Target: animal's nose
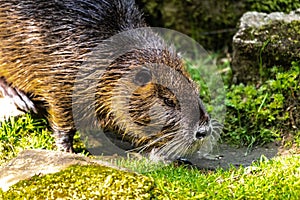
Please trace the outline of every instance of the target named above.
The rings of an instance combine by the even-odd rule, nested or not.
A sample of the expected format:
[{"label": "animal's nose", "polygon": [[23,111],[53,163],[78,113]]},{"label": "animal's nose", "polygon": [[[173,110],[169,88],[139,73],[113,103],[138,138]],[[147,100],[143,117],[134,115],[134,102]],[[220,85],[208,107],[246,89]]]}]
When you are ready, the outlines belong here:
[{"label": "animal's nose", "polygon": [[207,136],[211,134],[211,129],[209,125],[205,125],[201,127],[196,131],[195,136],[196,139],[202,139]]},{"label": "animal's nose", "polygon": [[201,139],[205,137],[207,134],[205,131],[197,131],[195,136],[197,139]]}]

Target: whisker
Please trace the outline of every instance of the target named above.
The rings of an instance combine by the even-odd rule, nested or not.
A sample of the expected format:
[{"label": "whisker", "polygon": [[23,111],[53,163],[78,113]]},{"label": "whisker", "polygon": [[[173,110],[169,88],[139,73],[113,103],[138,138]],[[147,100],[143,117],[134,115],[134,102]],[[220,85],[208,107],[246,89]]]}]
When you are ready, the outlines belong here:
[{"label": "whisker", "polygon": [[[144,151],[148,148],[165,139],[165,138],[172,137],[174,138],[158,147],[157,151],[155,151],[155,154],[163,158],[174,159],[183,156],[187,156],[192,154],[197,151],[201,154],[204,155],[211,151],[218,140],[222,131],[223,125],[216,120],[211,118],[210,124],[212,131],[211,135],[210,135],[201,141],[197,141],[189,139],[189,137],[175,137],[179,132],[174,132],[168,133],[140,147],[128,151],[138,151],[139,153]],[[154,137],[157,134],[153,134]]]},{"label": "whisker", "polygon": [[178,138],[174,141],[169,142],[162,148],[160,148],[159,153],[160,154],[164,156],[171,157],[171,156],[173,153],[173,156],[172,157],[177,156],[179,156],[183,154],[185,147],[183,146],[187,143],[185,142],[183,142],[181,138]]},{"label": "whisker", "polygon": [[172,136],[176,134],[175,132],[171,132],[171,133],[166,134],[156,139],[150,143],[144,145],[140,147],[135,148],[130,150],[128,150],[128,152],[137,151],[140,153],[144,151],[145,149],[154,144],[167,137]]}]

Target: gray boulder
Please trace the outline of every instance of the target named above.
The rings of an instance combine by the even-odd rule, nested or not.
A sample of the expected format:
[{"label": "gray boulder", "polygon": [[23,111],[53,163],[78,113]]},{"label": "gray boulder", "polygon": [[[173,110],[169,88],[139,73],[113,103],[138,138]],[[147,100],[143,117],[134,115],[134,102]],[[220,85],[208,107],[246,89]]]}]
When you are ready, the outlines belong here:
[{"label": "gray boulder", "polygon": [[287,14],[279,12],[270,13],[270,14],[254,12],[248,12],[244,14],[240,20],[239,29],[233,38],[233,51],[232,68],[235,82],[257,82],[267,75],[269,68],[275,66],[282,66],[287,69],[291,66],[291,61],[300,61],[300,9]]}]

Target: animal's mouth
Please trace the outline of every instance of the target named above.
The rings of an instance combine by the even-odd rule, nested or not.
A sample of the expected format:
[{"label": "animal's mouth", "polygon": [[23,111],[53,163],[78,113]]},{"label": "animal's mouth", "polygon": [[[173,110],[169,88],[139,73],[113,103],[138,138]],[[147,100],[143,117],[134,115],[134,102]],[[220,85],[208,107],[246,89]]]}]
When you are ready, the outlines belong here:
[{"label": "animal's mouth", "polygon": [[142,145],[136,148],[129,151],[137,151],[141,153],[150,153],[150,160],[175,160],[182,157],[189,157],[197,152],[202,155],[209,153],[217,142],[220,136],[220,133],[222,129],[222,125],[215,120],[210,120],[210,122],[199,127],[196,133],[192,133],[186,130],[180,130],[180,129],[168,133],[160,134],[160,136],[146,142]]},{"label": "animal's mouth", "polygon": [[220,137],[220,135],[223,126],[216,120],[212,120],[208,125],[204,125],[199,128],[192,139],[190,134],[183,136],[178,135],[159,148],[154,149],[151,153],[153,158],[154,156],[156,159],[165,160],[175,160],[182,157],[188,157],[192,155],[197,152],[201,156],[208,154],[212,150],[214,146],[217,142]]}]

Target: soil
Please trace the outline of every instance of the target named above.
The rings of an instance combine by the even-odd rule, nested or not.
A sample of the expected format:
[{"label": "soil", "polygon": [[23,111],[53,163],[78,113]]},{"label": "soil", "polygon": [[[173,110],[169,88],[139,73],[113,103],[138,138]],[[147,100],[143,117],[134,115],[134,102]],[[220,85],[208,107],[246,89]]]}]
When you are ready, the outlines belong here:
[{"label": "soil", "polygon": [[227,144],[220,144],[216,146],[213,152],[204,158],[192,158],[190,161],[200,169],[206,169],[213,170],[219,168],[227,169],[232,166],[237,167],[242,166],[246,167],[251,165],[254,161],[258,161],[263,156],[269,159],[273,158],[273,157],[277,156],[281,148],[278,144],[274,143],[270,143],[263,146],[258,146],[254,147],[250,150],[246,147],[238,148],[231,146]]}]

